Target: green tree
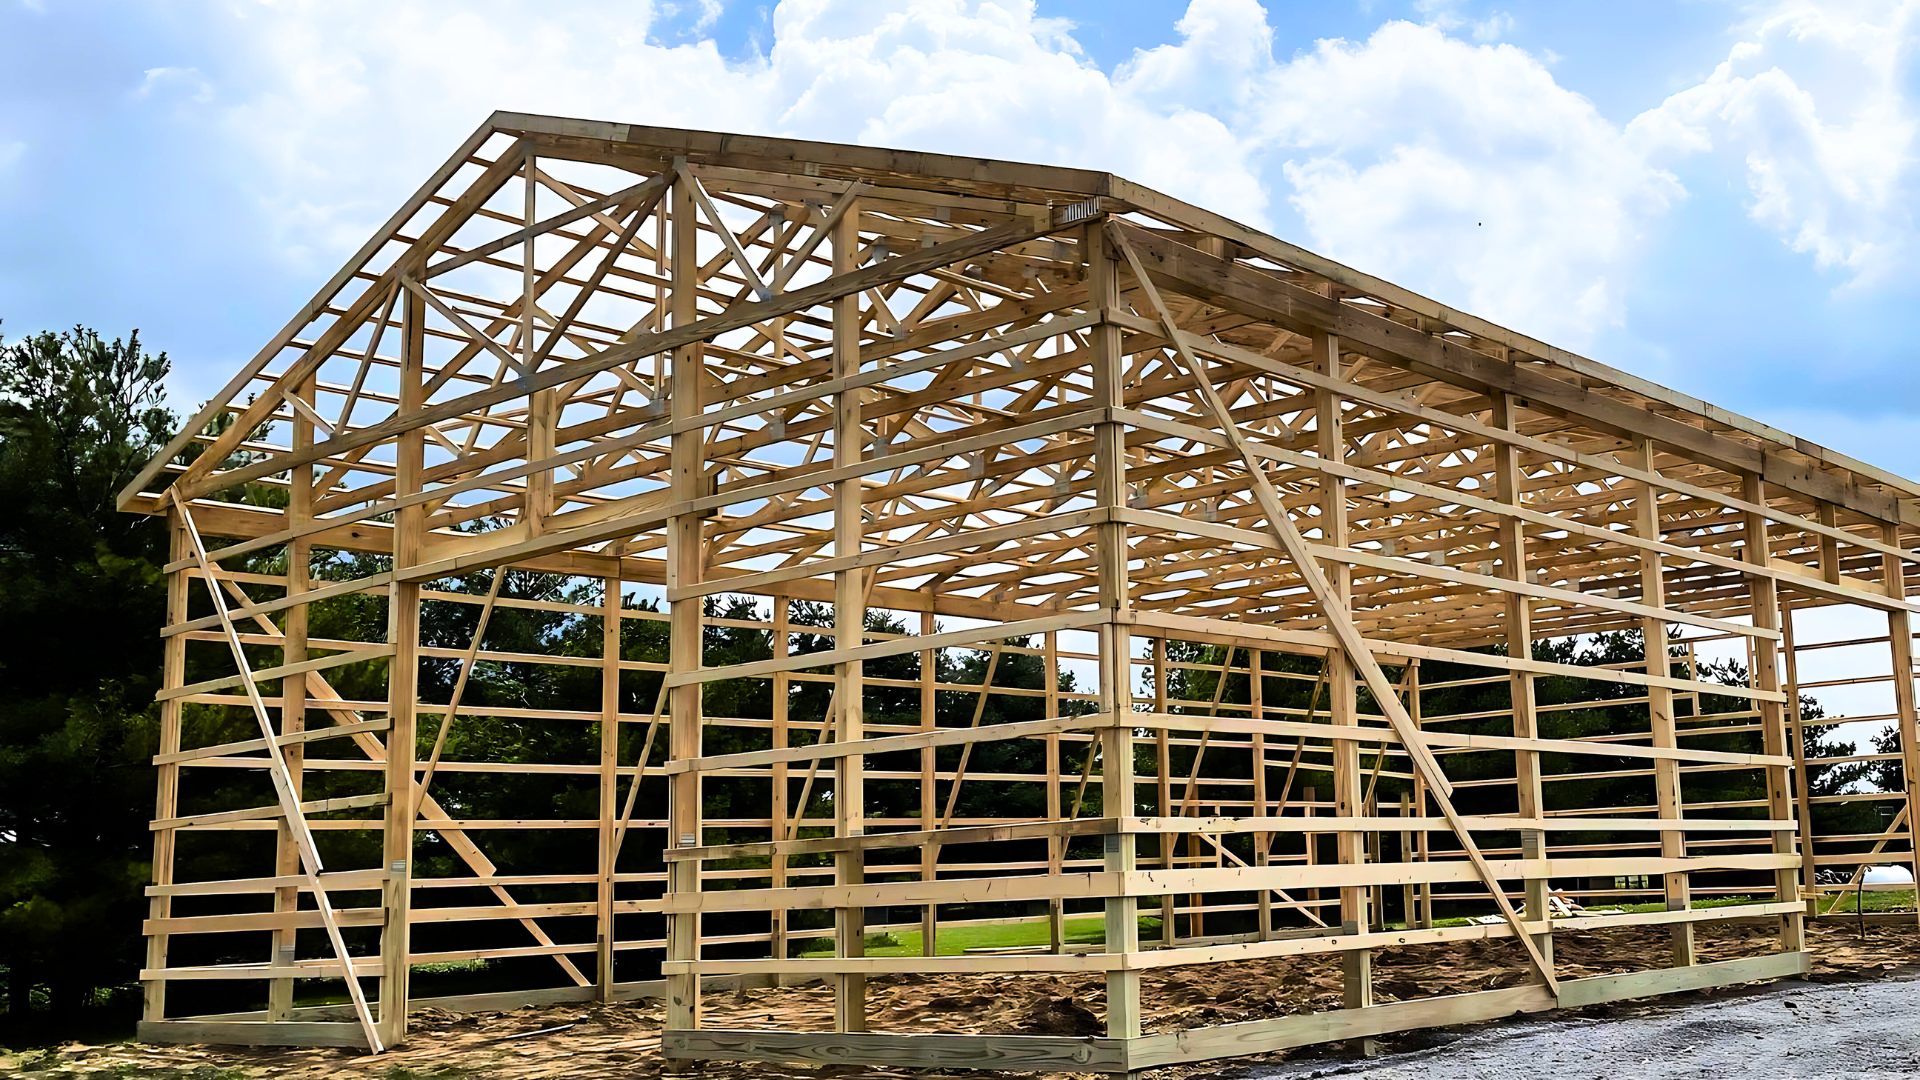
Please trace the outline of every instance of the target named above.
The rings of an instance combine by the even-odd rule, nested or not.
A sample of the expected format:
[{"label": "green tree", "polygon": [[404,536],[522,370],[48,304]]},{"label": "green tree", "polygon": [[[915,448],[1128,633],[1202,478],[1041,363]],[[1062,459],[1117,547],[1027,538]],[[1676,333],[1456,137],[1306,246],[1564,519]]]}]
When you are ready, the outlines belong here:
[{"label": "green tree", "polygon": [[105,988],[127,985],[138,972],[142,886],[148,878],[152,774],[161,643],[154,632],[164,616],[165,527],[159,519],[116,512],[113,497],[177,425],[162,401],[168,358],[145,352],[136,334],[109,342],[79,327],[0,346],[0,612],[0,836],[0,963],[5,969],[9,1023],[45,1038],[74,1029]]}]

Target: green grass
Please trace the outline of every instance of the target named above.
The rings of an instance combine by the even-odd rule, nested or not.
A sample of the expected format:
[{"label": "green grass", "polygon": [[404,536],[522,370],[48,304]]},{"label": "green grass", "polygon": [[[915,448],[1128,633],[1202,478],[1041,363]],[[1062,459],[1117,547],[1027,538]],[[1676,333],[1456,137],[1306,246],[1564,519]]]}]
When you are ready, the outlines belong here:
[{"label": "green grass", "polygon": [[[1690,908],[1698,910],[1743,905],[1760,902],[1749,896],[1730,896],[1695,901],[1690,904]],[[1666,910],[1666,904],[1658,902],[1651,903],[1616,905],[1617,910],[1627,913],[1640,913]]]},{"label": "green grass", "polygon": [[[970,949],[1042,946],[1050,943],[1048,923],[1044,916],[1013,921],[942,927],[936,939],[937,955],[959,955]],[[869,936],[866,952],[869,956],[923,956],[922,934],[916,930]],[[1102,916],[1066,917],[1064,927],[1067,945],[1104,943],[1104,922]],[[1158,939],[1160,922],[1159,918],[1140,918],[1139,922],[1142,939]],[[801,955],[824,955],[832,952],[830,939],[812,939]]]},{"label": "green grass", "polygon": [[[1589,910],[1594,914],[1640,913],[1665,910],[1665,903],[1607,905]],[[1689,906],[1693,909],[1707,909],[1736,906],[1755,903],[1753,898],[1745,896],[1731,896],[1695,901]],[[1437,927],[1455,927],[1468,925],[1471,920],[1465,916],[1436,919],[1433,925]],[[1405,923],[1391,923],[1393,929],[1406,929]],[[1869,910],[1875,910],[1870,901]]]},{"label": "green grass", "polygon": [[[937,955],[959,955],[970,949],[1031,947],[1050,944],[1046,917],[1034,917],[1011,921],[942,927],[937,939]],[[922,956],[922,934],[916,930],[869,936],[865,951],[868,956]],[[1064,922],[1067,945],[1104,943],[1104,922],[1101,916],[1068,917]],[[1913,892],[1866,893],[1868,912],[1913,905]],[[1696,910],[1744,905],[1757,902],[1746,895],[1697,900],[1690,906]],[[1637,913],[1664,910],[1663,903],[1611,905],[1597,911],[1616,913]],[[824,956],[832,954],[830,938],[811,939],[800,956]],[[1158,941],[1160,919],[1145,917],[1140,919],[1140,935],[1144,941]],[[1436,927],[1456,927],[1470,924],[1467,916],[1436,919]],[[1852,911],[1852,896],[1850,892],[1841,911]],[[1393,929],[1406,929],[1404,923],[1392,923]]]},{"label": "green grass", "polygon": [[[1860,909],[1856,905],[1857,898],[1867,914],[1901,909],[1912,910],[1915,905],[1915,894],[1914,890],[1866,891],[1858,893],[1850,889],[1839,897],[1837,906],[1832,907],[1832,911],[1840,913],[1854,913]],[[1821,902],[1821,911],[1826,912],[1835,900],[1823,898]]]}]

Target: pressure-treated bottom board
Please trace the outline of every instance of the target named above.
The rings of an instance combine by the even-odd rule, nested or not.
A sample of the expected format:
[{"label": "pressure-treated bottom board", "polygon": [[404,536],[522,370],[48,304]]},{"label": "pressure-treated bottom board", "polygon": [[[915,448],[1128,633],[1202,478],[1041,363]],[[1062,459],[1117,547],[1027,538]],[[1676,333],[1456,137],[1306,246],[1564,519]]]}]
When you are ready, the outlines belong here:
[{"label": "pressure-treated bottom board", "polygon": [[720,1029],[664,1031],[661,1051],[669,1057],[935,1068],[1042,1069],[1118,1073],[1173,1064],[1248,1055],[1320,1043],[1416,1029],[1486,1021],[1508,1016],[1803,974],[1811,969],[1810,953],[1798,950],[1688,967],[1562,980],[1558,1002],[1539,984],[1158,1034],[1123,1040],[1083,1037],[864,1033],[815,1033]]},{"label": "pressure-treated bottom board", "polygon": [[172,1044],[218,1044],[252,1046],[300,1046],[366,1048],[365,1033],[357,1022],[276,1021],[193,1020],[140,1021],[137,1027],[137,1038],[142,1042]]}]

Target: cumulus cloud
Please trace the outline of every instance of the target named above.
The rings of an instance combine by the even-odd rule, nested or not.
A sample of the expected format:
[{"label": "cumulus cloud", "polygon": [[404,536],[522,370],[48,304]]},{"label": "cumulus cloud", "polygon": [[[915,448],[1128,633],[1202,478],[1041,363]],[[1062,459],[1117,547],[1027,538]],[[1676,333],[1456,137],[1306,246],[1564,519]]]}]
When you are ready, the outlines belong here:
[{"label": "cumulus cloud", "polygon": [[531,22],[503,0],[458,6],[414,0],[340,0],[324,4],[288,0],[214,16],[245,72],[234,80],[258,89],[220,114],[226,142],[248,156],[285,251],[319,260],[349,250],[493,108],[900,146],[1106,169],[1257,223],[1265,223],[1266,191],[1230,129],[1207,112],[1139,100],[1086,60],[1064,21],[1040,17],[1030,0],[920,0],[884,8],[854,0],[787,0],[773,13],[774,42],[766,55],[728,62],[711,41],[666,46],[655,38],[656,11],[646,5],[587,4],[558,8]]},{"label": "cumulus cloud", "polygon": [[1483,18],[1475,19],[1465,13],[1463,0],[1415,0],[1414,10],[1439,29],[1450,31],[1465,28],[1476,42],[1497,41],[1514,27],[1513,17],[1505,12],[1493,11]]},{"label": "cumulus cloud", "polygon": [[[773,10],[767,51],[729,61],[710,40],[663,44],[667,3],[587,2],[543,9],[537,19],[511,0],[262,0],[222,6],[206,3],[223,70],[155,69],[142,93],[222,94],[204,111],[274,224],[279,251],[321,266],[352,248],[493,108],[940,150],[1104,169],[1285,235],[1337,259],[1542,338],[1578,348],[1625,318],[1624,286],[1649,238],[1687,194],[1672,170],[1709,151],[1743,156],[1755,219],[1814,260],[1865,279],[1896,262],[1911,224],[1913,111],[1902,88],[1909,79],[1916,0],[1863,0],[1857,9],[1790,1],[1741,28],[1742,45],[1701,84],[1622,124],[1555,80],[1548,56],[1498,42],[1513,26],[1506,14],[1458,0],[1422,0],[1419,22],[1389,21],[1361,40],[1328,40],[1276,59],[1272,23],[1257,0],[1191,0],[1163,43],[1105,71],[1086,57],[1067,22],[1042,16],[1032,0],[784,0]],[[699,0],[701,27],[721,10],[719,0]]]},{"label": "cumulus cloud", "polygon": [[213,94],[212,84],[194,67],[156,67],[145,71],[141,83],[133,91],[133,96],[140,99],[169,98],[199,104],[211,101]]},{"label": "cumulus cloud", "polygon": [[1850,285],[1872,284],[1911,264],[1917,154],[1920,119],[1911,90],[1915,83],[1915,37],[1920,31],[1920,0],[1817,4],[1794,0],[1776,7],[1741,28],[1741,39],[1703,83],[1674,95],[1643,119],[1691,150],[1719,148],[1743,158],[1752,218],[1821,268],[1843,273]]},{"label": "cumulus cloud", "polygon": [[1540,60],[1511,45],[1475,45],[1450,36],[1438,26],[1391,22],[1360,43],[1330,40],[1266,76],[1251,108],[1250,127],[1280,160],[1280,170],[1316,250],[1536,335],[1579,344],[1623,317],[1623,281],[1652,221],[1685,194],[1675,176],[1650,162],[1651,147],[1638,129],[1613,125],[1585,98],[1558,85]]}]

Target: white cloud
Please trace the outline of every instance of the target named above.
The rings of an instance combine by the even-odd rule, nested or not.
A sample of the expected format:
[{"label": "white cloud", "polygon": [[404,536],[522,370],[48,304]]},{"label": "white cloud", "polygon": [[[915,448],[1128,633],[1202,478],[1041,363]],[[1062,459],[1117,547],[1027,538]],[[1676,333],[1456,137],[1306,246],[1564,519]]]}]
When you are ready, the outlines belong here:
[{"label": "white cloud", "polygon": [[204,104],[213,98],[213,87],[195,67],[157,67],[145,70],[142,82],[133,92],[133,96],[140,99],[172,99]]},{"label": "white cloud", "polygon": [[1414,10],[1428,20],[1428,24],[1444,31],[1450,31],[1465,28],[1474,40],[1482,43],[1496,41],[1512,30],[1514,23],[1512,15],[1495,10],[1482,19],[1475,19],[1463,13],[1464,0],[1415,0]]},{"label": "white cloud", "polygon": [[325,4],[288,0],[211,14],[233,46],[227,50],[253,92],[224,112],[224,142],[247,160],[284,251],[322,263],[350,249],[483,118],[496,108],[699,128],[749,131],[1022,159],[1111,170],[1253,222],[1264,222],[1265,192],[1227,126],[1203,112],[1139,100],[1086,61],[1064,21],[1038,17],[1030,0],[915,0],[886,9],[852,0],[787,0],[773,13],[774,43],[765,57],[729,64],[710,41],[668,47],[653,39],[654,8],[610,3],[551,8],[536,22],[505,0],[460,6],[409,0],[344,0]]},{"label": "white cloud", "polygon": [[1920,195],[1915,158],[1920,148],[1920,112],[1914,100],[1916,36],[1920,36],[1920,0],[1818,3],[1788,0],[1741,28],[1742,39],[1704,82],[1669,98],[1648,120],[1667,125],[1693,149],[1715,146],[1743,158],[1753,219],[1781,237],[1793,250],[1810,255],[1818,267],[1843,272],[1851,285],[1871,285],[1912,264],[1915,197]]},{"label": "white cloud", "polygon": [[[1649,237],[1686,193],[1668,166],[1715,147],[1744,156],[1756,219],[1819,262],[1865,276],[1892,258],[1910,232],[1912,112],[1903,95],[1917,0],[1871,0],[1855,11],[1790,3],[1742,29],[1748,43],[1701,85],[1622,125],[1556,81],[1545,57],[1493,40],[1512,28],[1508,15],[1460,0],[1422,0],[1423,25],[1390,21],[1361,41],[1330,40],[1276,62],[1268,13],[1256,0],[1192,0],[1164,43],[1104,72],[1087,58],[1065,21],[1040,16],[1032,0],[783,0],[772,13],[767,53],[729,63],[711,41],[663,45],[664,2],[608,0],[532,9],[508,0],[204,0],[220,69],[156,68],[141,91],[218,95],[218,144],[261,201],[279,251],[323,269],[350,250],[494,108],[889,145],[1104,169],[1296,239],[1324,254],[1529,333],[1578,349],[1625,318],[1624,288]],[[702,26],[721,0],[701,0]]]},{"label": "white cloud", "polygon": [[1623,317],[1623,285],[1650,225],[1684,193],[1674,176],[1650,163],[1648,146],[1637,130],[1614,126],[1588,100],[1560,86],[1539,60],[1512,45],[1470,45],[1435,27],[1393,21],[1362,43],[1330,40],[1267,76],[1251,118],[1260,138],[1272,147],[1315,250],[1529,333],[1576,346]]}]

